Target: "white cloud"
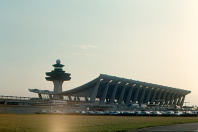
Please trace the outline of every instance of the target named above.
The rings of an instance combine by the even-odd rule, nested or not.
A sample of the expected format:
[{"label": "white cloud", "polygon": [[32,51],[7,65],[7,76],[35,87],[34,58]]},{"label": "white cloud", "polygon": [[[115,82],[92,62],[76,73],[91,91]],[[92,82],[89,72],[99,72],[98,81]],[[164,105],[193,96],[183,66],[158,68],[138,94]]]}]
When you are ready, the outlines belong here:
[{"label": "white cloud", "polygon": [[63,53],[52,53],[53,56],[60,58],[71,58],[71,56],[69,55],[67,55]]},{"label": "white cloud", "polygon": [[[74,47],[78,47],[84,49],[95,48],[99,48],[97,46],[93,45],[74,45]],[[73,45],[72,44],[72,46],[73,46]]]},{"label": "white cloud", "polygon": [[79,55],[92,56],[97,57],[101,57],[101,55],[90,54],[80,53],[76,53],[74,54]]}]

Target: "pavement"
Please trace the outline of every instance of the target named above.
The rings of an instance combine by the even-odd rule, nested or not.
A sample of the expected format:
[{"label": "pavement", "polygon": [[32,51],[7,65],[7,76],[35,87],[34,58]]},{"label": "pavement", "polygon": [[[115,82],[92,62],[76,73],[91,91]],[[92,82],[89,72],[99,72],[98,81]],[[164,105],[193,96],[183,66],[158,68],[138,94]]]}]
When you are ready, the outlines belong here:
[{"label": "pavement", "polygon": [[146,131],[181,131],[186,132],[186,131],[190,132],[188,131],[193,132],[198,132],[198,122],[194,123],[181,124],[171,125],[165,126],[153,127],[147,128],[134,130],[128,131],[126,132],[131,132]]}]

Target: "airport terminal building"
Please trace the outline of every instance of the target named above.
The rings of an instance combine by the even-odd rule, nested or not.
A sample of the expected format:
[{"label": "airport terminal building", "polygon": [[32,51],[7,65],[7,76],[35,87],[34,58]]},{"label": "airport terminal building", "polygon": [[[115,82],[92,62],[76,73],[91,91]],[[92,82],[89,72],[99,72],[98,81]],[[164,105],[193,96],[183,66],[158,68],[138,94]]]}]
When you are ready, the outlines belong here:
[{"label": "airport terminal building", "polygon": [[64,81],[69,81],[71,78],[69,73],[65,73],[63,70],[64,65],[60,64],[60,60],[57,60],[53,70],[50,72],[46,72],[47,77],[46,78],[47,81],[53,81],[54,85],[54,91],[34,89],[29,89],[30,93],[31,92],[37,93],[41,100],[47,99],[52,100],[65,100],[74,102],[76,101],[84,103],[92,103],[97,104],[95,103],[105,104],[109,105],[110,104],[118,106],[129,106],[135,104],[140,106],[144,105],[149,106],[181,106],[182,108],[185,98],[185,96],[191,92],[191,91],[170,87],[144,82],[113,76],[108,75],[104,74],[100,74],[99,76],[87,83],[83,85],[73,89],[65,91],[62,91],[62,85]]}]

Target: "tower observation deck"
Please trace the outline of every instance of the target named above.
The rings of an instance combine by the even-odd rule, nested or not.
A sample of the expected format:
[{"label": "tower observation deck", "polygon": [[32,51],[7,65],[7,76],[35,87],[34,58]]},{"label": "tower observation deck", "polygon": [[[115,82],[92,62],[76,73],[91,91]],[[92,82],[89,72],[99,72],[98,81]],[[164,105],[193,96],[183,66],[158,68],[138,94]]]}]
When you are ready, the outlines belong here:
[{"label": "tower observation deck", "polygon": [[61,61],[59,60],[60,59],[56,60],[56,64],[52,65],[54,68],[55,69],[50,72],[46,72],[45,74],[49,77],[45,77],[46,80],[49,81],[53,81],[54,87],[54,93],[62,92],[62,85],[64,81],[69,81],[71,79],[70,75],[72,74],[68,73],[64,73],[66,72],[61,69],[65,66],[61,64],[60,65]]}]

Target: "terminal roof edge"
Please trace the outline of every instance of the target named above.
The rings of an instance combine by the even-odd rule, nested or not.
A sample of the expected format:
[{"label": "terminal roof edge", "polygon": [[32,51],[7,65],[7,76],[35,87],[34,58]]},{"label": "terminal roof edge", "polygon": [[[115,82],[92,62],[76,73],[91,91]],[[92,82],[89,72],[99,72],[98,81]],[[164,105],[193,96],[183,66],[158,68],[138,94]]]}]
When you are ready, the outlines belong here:
[{"label": "terminal roof edge", "polygon": [[[155,84],[144,82],[139,81],[135,80],[122,78],[114,76],[112,76],[104,74],[101,74],[96,78],[87,83],[75,88],[65,91],[64,91],[61,93],[54,93],[56,94],[60,94],[65,95],[72,94],[77,92],[81,92],[82,91],[87,90],[87,87],[94,84],[100,80],[109,80],[107,81],[113,80],[113,82],[116,82],[129,83],[129,85],[134,85],[134,84],[146,86],[153,87],[161,88],[169,90],[173,90],[177,91],[184,92],[187,94],[191,93],[192,92],[188,90],[184,90],[182,89],[176,88]],[[101,81],[101,83],[105,82],[106,81]]]}]

